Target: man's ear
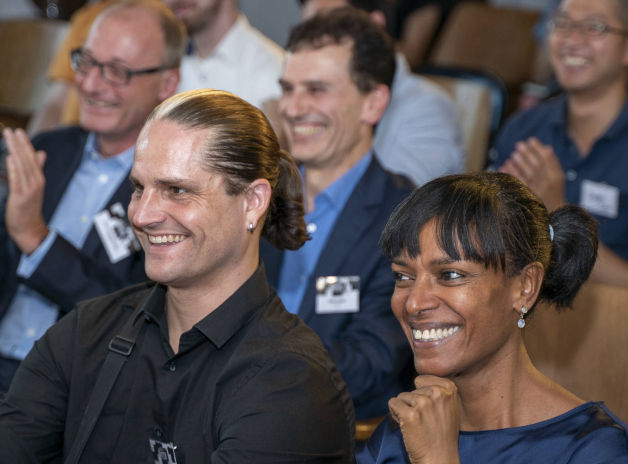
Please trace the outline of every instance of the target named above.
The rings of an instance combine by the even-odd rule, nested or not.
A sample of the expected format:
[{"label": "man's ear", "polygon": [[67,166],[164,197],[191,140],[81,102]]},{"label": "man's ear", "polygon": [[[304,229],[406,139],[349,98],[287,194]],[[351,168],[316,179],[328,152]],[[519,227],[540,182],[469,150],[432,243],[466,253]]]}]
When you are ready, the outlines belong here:
[{"label": "man's ear", "polygon": [[384,84],[377,84],[374,89],[367,93],[362,112],[361,121],[373,126],[379,122],[383,115],[387,107],[390,100],[390,88]]},{"label": "man's ear", "polygon": [[250,183],[247,190],[245,193],[245,206],[246,224],[254,224],[252,225],[257,230],[258,224],[265,214],[269,206],[272,194],[272,189],[267,179],[257,179]]},{"label": "man's ear", "polygon": [[179,68],[172,69],[166,70],[162,72],[161,80],[159,92],[159,97],[161,101],[166,99],[175,94],[179,84],[180,78],[180,73]]}]

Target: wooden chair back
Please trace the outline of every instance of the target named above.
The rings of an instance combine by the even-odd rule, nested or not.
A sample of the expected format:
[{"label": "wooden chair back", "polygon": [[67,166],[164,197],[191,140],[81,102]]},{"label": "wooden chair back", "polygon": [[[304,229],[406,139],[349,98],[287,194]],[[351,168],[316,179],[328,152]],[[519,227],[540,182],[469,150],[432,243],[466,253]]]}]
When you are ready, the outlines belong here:
[{"label": "wooden chair back", "polygon": [[18,19],[0,21],[0,60],[3,64],[0,74],[0,115],[6,125],[25,125],[29,117],[38,106],[43,103],[47,84],[46,71],[55,51],[65,36],[68,28],[68,22],[45,19]]},{"label": "wooden chair back", "polygon": [[575,300],[572,310],[567,310],[559,313],[550,307],[541,305],[537,307],[524,332],[525,343],[534,364],[544,374],[585,400],[604,400],[611,410],[624,420],[628,420],[628,289],[598,284],[587,283],[582,289]]},{"label": "wooden chair back", "polygon": [[470,2],[461,2],[449,17],[428,59],[429,64],[444,66],[452,66],[493,72],[499,76],[508,89],[511,103],[515,103],[522,84],[529,79],[536,53],[537,43],[533,33],[533,29],[540,16],[538,12],[516,9],[496,7],[489,4]]},{"label": "wooden chair back", "polygon": [[430,66],[418,70],[419,74],[429,79],[449,94],[456,106],[457,114],[461,129],[467,158],[465,170],[469,172],[485,170],[487,162],[487,153],[493,138],[499,127],[506,109],[506,89],[497,76],[487,73],[454,68]]}]

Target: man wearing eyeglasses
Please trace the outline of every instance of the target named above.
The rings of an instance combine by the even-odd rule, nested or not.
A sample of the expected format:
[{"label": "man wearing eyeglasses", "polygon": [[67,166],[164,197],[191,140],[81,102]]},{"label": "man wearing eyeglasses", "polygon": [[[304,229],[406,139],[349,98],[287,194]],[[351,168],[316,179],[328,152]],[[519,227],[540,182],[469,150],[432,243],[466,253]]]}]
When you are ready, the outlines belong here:
[{"label": "man wearing eyeglasses", "polygon": [[514,116],[504,127],[496,142],[495,151],[497,158],[495,165],[502,171],[520,178],[543,200],[550,211],[566,203],[577,204],[591,212],[599,221],[601,241],[592,279],[610,284],[628,286],[628,157],[626,153],[628,145],[628,111],[626,81],[626,67],[628,63],[628,3],[622,0],[563,0],[549,24],[548,47],[551,64],[559,84],[564,90],[563,94],[532,109]]},{"label": "man wearing eyeglasses", "polygon": [[80,127],[71,127],[42,134],[30,142],[22,130],[4,129],[3,134],[8,152],[7,167],[9,192],[5,204],[0,206],[0,388],[6,392],[17,366],[40,336],[79,300],[100,295],[145,279],[143,257],[126,218],[126,210],[132,190],[127,178],[132,164],[135,141],[147,116],[158,103],[174,93],[179,81],[179,64],[185,48],[185,27],[167,7],[156,1],[134,0],[113,5],[101,13],[92,27],[83,48],[71,52],[80,102]]}]

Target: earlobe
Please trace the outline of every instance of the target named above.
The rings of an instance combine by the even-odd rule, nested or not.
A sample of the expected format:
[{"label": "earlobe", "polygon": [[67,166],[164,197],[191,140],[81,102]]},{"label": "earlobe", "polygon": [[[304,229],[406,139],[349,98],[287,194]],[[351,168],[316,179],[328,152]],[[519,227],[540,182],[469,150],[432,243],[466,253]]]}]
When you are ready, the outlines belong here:
[{"label": "earlobe", "polygon": [[246,194],[245,210],[247,226],[252,223],[254,228],[257,228],[259,221],[265,214],[269,206],[272,193],[272,189],[267,179],[257,179],[249,185]]},{"label": "earlobe", "polygon": [[382,117],[390,100],[390,91],[389,87],[383,84],[377,84],[375,88],[368,93],[362,115],[362,121],[370,125],[376,125]]}]

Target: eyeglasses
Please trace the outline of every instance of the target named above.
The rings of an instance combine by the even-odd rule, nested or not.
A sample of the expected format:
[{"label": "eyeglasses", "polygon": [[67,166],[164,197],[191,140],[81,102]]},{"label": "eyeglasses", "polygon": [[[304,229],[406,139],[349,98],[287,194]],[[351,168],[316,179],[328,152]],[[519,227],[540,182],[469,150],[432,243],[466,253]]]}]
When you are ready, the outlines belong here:
[{"label": "eyeglasses", "polygon": [[100,71],[100,76],[109,83],[115,85],[124,85],[128,84],[133,76],[153,73],[171,68],[171,66],[162,66],[137,70],[133,70],[124,65],[118,63],[112,62],[103,63],[98,61],[81,48],[78,48],[71,51],[71,65],[73,70],[78,73],[85,74],[89,72],[96,65]]},{"label": "eyeglasses", "polygon": [[570,34],[576,30],[588,38],[599,38],[609,33],[618,34],[624,36],[628,36],[628,32],[622,29],[610,26],[600,21],[594,20],[575,21],[562,17],[553,17],[548,23],[548,27],[549,31],[565,36]]}]

